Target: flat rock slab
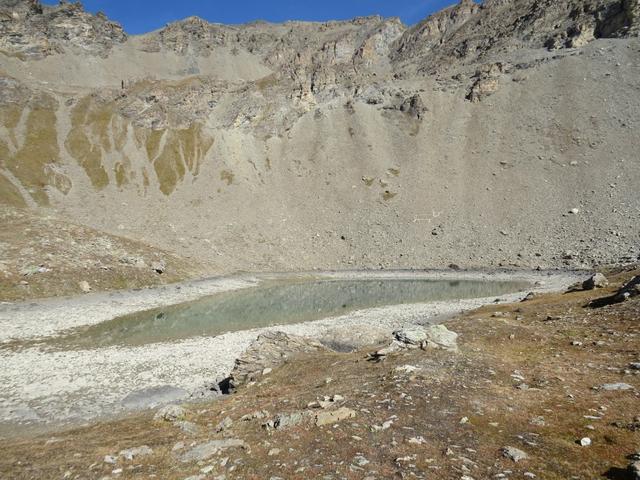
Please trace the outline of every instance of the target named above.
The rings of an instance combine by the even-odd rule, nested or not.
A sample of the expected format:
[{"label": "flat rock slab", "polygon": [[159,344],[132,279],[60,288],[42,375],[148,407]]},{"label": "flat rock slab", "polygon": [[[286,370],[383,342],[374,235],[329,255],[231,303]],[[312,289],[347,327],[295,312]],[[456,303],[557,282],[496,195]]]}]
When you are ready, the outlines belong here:
[{"label": "flat rock slab", "polygon": [[333,424],[346,419],[355,417],[356,413],[355,411],[345,407],[338,408],[340,409],[330,411],[320,412],[316,415],[315,424],[318,426]]},{"label": "flat rock slab", "polygon": [[612,383],[610,384],[605,384],[601,385],[600,389],[607,391],[619,391],[632,390],[634,387],[626,383]]},{"label": "flat rock slab", "polygon": [[239,448],[246,449],[247,445],[243,440],[237,439],[226,439],[222,440],[213,440],[199,445],[186,452],[180,456],[180,461],[184,463],[202,461],[206,460],[222,450],[233,448]]}]

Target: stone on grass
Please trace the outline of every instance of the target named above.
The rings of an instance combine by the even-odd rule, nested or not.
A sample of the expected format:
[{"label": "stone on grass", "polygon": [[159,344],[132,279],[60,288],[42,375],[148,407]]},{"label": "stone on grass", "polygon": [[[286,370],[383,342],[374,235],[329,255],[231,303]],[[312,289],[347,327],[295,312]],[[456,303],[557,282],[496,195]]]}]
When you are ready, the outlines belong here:
[{"label": "stone on grass", "polygon": [[177,427],[184,432],[190,435],[196,435],[199,433],[200,429],[195,423],[188,421],[177,421],[172,424]]},{"label": "stone on grass", "polygon": [[183,420],[186,416],[187,412],[184,408],[178,405],[168,405],[159,409],[154,416],[154,420],[160,420],[170,422],[174,422],[179,420]]},{"label": "stone on grass", "polygon": [[450,351],[457,351],[457,333],[450,331],[443,325],[431,325],[427,326],[415,325],[409,325],[393,333],[395,339],[399,344],[411,347],[416,347],[442,349]]},{"label": "stone on grass", "polygon": [[419,325],[411,325],[403,327],[403,328],[392,333],[397,341],[405,344],[419,346],[427,339],[426,333],[424,327]]},{"label": "stone on grass", "polygon": [[588,437],[583,437],[579,442],[581,446],[586,447],[591,445],[592,443],[591,439]]},{"label": "stone on grass", "polygon": [[517,462],[528,459],[528,455],[523,451],[514,447],[508,446],[502,448],[502,453],[504,457],[509,459],[517,463]]},{"label": "stone on grass", "polygon": [[127,460],[132,460],[137,457],[141,457],[149,455],[153,453],[153,451],[149,446],[143,445],[144,446],[136,447],[120,451],[118,455]]},{"label": "stone on grass", "polygon": [[320,412],[316,414],[315,421],[316,426],[320,426],[332,424],[339,422],[346,419],[355,417],[356,412],[346,407],[342,407],[336,410]]},{"label": "stone on grass", "polygon": [[180,456],[180,460],[184,463],[202,461],[206,460],[221,451],[233,448],[239,448],[246,449],[247,447],[246,443],[242,440],[238,439],[225,439],[223,440],[213,440],[196,446],[186,452]]},{"label": "stone on grass", "polygon": [[214,430],[218,433],[228,429],[233,425],[233,420],[229,417],[225,417],[221,422],[220,421]]},{"label": "stone on grass", "polygon": [[429,348],[443,349],[445,350],[454,352],[458,350],[457,341],[458,334],[449,330],[443,325],[432,325],[427,328],[426,333],[427,334],[426,345]]},{"label": "stone on grass", "polygon": [[602,273],[597,273],[591,277],[583,282],[583,288],[586,290],[592,290],[598,288],[602,288],[607,287],[609,283],[607,279]]},{"label": "stone on grass", "polygon": [[605,384],[601,385],[600,389],[607,391],[619,391],[632,390],[634,387],[626,383],[612,383],[610,384]]}]

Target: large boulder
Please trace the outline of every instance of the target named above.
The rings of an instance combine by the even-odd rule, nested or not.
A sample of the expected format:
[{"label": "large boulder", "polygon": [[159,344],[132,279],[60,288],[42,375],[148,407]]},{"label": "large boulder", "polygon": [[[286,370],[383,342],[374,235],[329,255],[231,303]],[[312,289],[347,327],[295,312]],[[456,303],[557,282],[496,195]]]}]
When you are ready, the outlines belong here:
[{"label": "large boulder", "polygon": [[442,325],[431,325],[427,326],[415,325],[411,325],[394,332],[394,336],[397,342],[410,346],[425,348],[429,348],[442,349],[450,351],[457,351],[457,333],[448,330],[446,326]]},{"label": "large boulder", "polygon": [[601,273],[596,273],[588,279],[583,282],[583,288],[586,290],[591,290],[601,288],[605,288],[609,283],[606,277]]}]

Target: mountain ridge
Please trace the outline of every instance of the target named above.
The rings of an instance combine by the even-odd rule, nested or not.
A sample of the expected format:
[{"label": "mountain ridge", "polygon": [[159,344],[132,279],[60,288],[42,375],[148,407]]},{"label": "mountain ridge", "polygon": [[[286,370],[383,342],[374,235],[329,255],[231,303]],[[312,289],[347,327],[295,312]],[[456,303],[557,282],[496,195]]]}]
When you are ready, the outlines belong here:
[{"label": "mountain ridge", "polygon": [[[495,0],[479,5],[465,0],[409,28],[394,18],[369,17],[348,21],[227,26],[190,19],[144,35],[129,36],[103,16],[88,14],[73,3],[38,11],[37,2],[3,0],[0,4],[0,202],[36,213],[51,211],[95,229],[130,238],[208,263],[211,274],[245,270],[288,270],[322,268],[410,268],[456,264],[463,266],[582,267],[635,260],[638,254],[637,142],[631,132],[640,124],[638,100],[638,3],[625,0],[565,0],[561,1]],[[13,9],[29,7],[23,17]]]}]

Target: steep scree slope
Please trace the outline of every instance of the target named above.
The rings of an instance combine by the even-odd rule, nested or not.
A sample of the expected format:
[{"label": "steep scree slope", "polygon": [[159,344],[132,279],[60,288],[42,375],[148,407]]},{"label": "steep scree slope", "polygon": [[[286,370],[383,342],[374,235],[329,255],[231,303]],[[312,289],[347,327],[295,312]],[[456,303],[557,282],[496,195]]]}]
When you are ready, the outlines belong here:
[{"label": "steep scree slope", "polygon": [[84,12],[78,3],[50,7],[33,0],[0,0],[0,202],[35,212],[51,209],[75,222],[206,261],[212,273],[246,270],[377,267],[470,266],[579,266],[635,260],[640,252],[640,166],[638,157],[640,117],[640,5],[637,0],[486,0],[482,5],[465,0],[409,28],[394,18],[370,17],[323,23],[220,25],[192,17],[141,36],[127,36],[116,22]]}]

